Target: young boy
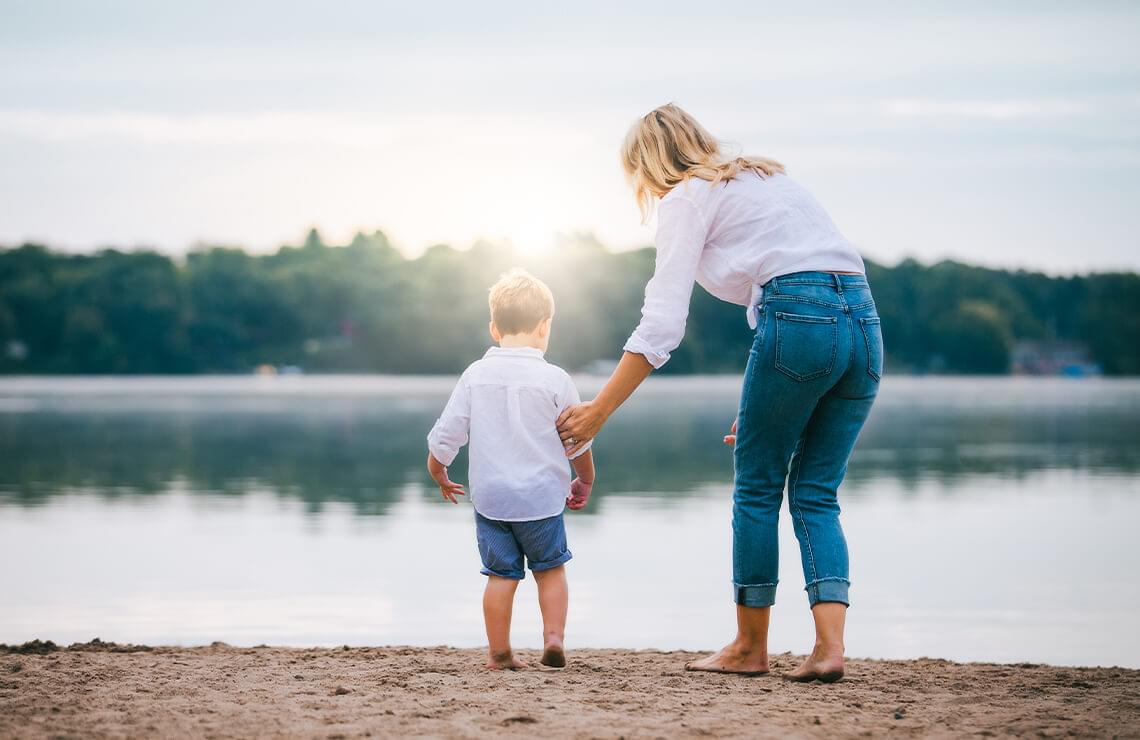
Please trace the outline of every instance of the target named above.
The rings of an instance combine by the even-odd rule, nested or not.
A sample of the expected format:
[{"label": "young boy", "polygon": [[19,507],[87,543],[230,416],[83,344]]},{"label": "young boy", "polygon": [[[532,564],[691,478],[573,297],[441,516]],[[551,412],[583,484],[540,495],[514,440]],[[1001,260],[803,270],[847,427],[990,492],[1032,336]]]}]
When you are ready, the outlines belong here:
[{"label": "young boy", "polygon": [[[558,668],[565,666],[564,637],[568,595],[564,564],[571,559],[563,518],[564,506],[577,510],[587,505],[595,475],[589,444],[569,464],[555,425],[561,411],[581,400],[568,373],[544,360],[554,312],[553,294],[542,281],[518,269],[500,277],[490,290],[490,336],[498,344],[464,371],[443,412],[428,436],[428,469],[444,499],[457,504],[456,496],[464,494],[463,486],[450,480],[446,471],[460,448],[470,440],[469,479],[483,574],[488,577],[483,600],[490,669],[520,669],[528,666],[513,656],[509,638],[513,601],[518,583],[524,578],[524,557],[536,580],[544,633],[542,664]],[[572,466],[577,477],[571,482],[568,468]]]}]

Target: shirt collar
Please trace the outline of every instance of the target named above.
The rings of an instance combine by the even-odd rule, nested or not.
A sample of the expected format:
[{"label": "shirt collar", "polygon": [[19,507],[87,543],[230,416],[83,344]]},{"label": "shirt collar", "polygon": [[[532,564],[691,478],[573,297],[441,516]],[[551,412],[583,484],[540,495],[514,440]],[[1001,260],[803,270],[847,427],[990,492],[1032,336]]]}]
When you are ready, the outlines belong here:
[{"label": "shirt collar", "polygon": [[529,347],[507,348],[492,346],[485,353],[484,357],[524,357],[542,360],[545,357],[543,351],[537,348]]}]

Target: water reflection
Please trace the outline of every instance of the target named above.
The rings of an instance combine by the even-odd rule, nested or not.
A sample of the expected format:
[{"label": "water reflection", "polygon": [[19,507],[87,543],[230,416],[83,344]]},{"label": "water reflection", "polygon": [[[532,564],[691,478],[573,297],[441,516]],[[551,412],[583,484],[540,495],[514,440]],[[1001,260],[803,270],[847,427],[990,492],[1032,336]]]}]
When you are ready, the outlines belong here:
[{"label": "water reflection", "polygon": [[[156,495],[174,489],[228,496],[268,490],[280,497],[302,501],[314,513],[328,502],[347,503],[360,515],[384,514],[411,482],[433,495],[423,467],[425,435],[450,390],[450,379],[396,378],[195,378],[158,380],[3,380],[0,390],[0,503],[34,506],[62,494],[81,492],[108,498]],[[874,496],[878,480],[896,480],[907,491],[930,479],[951,485],[960,477],[980,474],[1017,478],[1042,470],[1064,469],[1133,476],[1140,468],[1140,381],[1007,379],[898,379],[886,382],[849,472],[847,496]],[[734,413],[739,384],[735,378],[653,379],[608,425],[597,447],[600,483],[592,513],[604,512],[606,498],[633,494],[681,498],[712,485],[731,483],[732,457],[719,441]],[[599,381],[581,382],[588,397]]]},{"label": "water reflection", "polygon": [[[443,505],[423,470],[424,437],[451,388],[450,378],[236,378],[170,379],[0,379],[0,591],[0,642],[107,639],[155,644],[205,643],[482,645],[481,588],[469,507]],[[848,644],[854,655],[1140,665],[1140,642],[1128,639],[1140,603],[1132,531],[1140,510],[1140,381],[890,378],[868,425],[842,494],[855,583]],[[654,379],[607,427],[597,448],[601,481],[592,507],[567,517],[574,557],[572,582],[575,645],[708,649],[731,633],[730,568],[731,453],[719,442],[737,406],[738,380],[731,378]],[[786,517],[781,527],[781,583],[770,639],[774,651],[802,649],[812,641],[796,546]],[[515,614],[518,645],[533,647],[541,631],[530,578]],[[580,382],[587,398],[601,381]]]}]

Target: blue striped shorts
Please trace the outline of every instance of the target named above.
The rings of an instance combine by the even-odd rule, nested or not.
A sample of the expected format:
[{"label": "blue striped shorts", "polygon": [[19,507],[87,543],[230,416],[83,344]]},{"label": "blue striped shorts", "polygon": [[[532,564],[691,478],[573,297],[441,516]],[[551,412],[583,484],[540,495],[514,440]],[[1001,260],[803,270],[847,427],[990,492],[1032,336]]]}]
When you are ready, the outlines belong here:
[{"label": "blue striped shorts", "polygon": [[524,579],[524,555],[528,566],[534,573],[555,568],[573,558],[568,546],[563,514],[539,520],[517,522],[494,520],[484,517],[476,511],[475,515],[478,546],[483,566],[480,573],[516,580]]}]

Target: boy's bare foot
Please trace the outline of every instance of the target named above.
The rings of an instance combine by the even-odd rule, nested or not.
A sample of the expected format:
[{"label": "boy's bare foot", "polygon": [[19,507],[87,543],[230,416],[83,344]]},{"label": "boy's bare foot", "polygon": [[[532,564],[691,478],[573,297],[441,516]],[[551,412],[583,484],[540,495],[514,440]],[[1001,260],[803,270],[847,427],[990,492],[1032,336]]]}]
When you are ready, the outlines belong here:
[{"label": "boy's bare foot", "polygon": [[515,657],[510,650],[505,652],[491,655],[485,667],[492,670],[517,670],[529,668],[527,664]]},{"label": "boy's bare foot", "polygon": [[563,668],[566,664],[565,652],[562,643],[555,641],[548,641],[544,648],[544,651],[540,660],[541,664],[549,667],[558,668]]},{"label": "boy's bare foot", "polygon": [[842,650],[828,650],[817,646],[809,657],[799,666],[782,677],[786,680],[797,682],[809,682],[817,680],[826,683],[836,682],[844,676],[844,661]]},{"label": "boy's bare foot", "polygon": [[686,664],[685,669],[689,671],[698,671],[718,673],[728,673],[749,676],[758,676],[767,674],[769,670],[768,657],[766,649],[755,649],[748,646],[733,642],[712,655]]}]

